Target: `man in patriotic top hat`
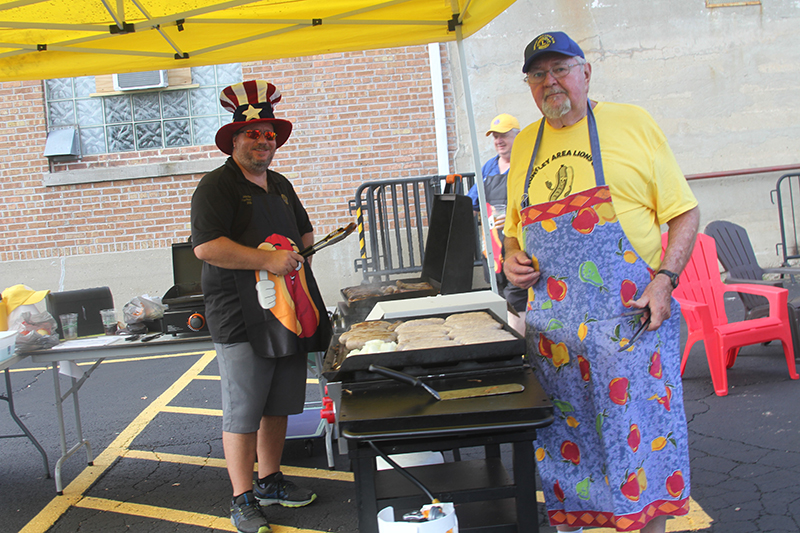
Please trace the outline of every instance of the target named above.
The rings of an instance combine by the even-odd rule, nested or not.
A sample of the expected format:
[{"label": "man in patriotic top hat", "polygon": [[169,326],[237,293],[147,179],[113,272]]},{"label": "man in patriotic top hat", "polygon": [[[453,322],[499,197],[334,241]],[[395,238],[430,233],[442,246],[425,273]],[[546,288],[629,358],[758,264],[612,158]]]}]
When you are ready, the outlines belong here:
[{"label": "man in patriotic top hat", "polygon": [[[220,95],[221,106],[233,113],[233,121],[219,128],[215,141],[221,151],[231,156],[223,166],[202,177],[192,198],[191,221],[193,250],[203,262],[202,285],[209,331],[215,344],[220,371],[223,408],[223,447],[233,491],[230,519],[240,533],[267,533],[271,531],[261,506],[275,504],[296,508],[311,503],[317,494],[284,478],[280,468],[288,415],[304,411],[307,352],[325,350],[333,332],[309,263],[298,252],[314,243],[313,227],[307,213],[287,178],[269,169],[277,148],[283,145],[291,135],[292,123],[274,116],[274,107],[282,98],[276,86],[257,79],[228,86]],[[257,460],[258,477],[254,485],[253,470]]]}]

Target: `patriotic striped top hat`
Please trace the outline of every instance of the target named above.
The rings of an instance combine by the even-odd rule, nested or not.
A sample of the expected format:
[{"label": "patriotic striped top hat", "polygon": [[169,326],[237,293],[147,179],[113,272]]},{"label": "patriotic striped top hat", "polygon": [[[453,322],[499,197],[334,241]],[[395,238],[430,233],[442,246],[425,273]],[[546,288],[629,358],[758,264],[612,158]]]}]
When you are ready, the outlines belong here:
[{"label": "patriotic striped top hat", "polygon": [[272,108],[281,100],[281,93],[274,85],[262,80],[250,80],[226,87],[220,94],[220,102],[223,108],[233,113],[233,121],[221,127],[218,131],[215,138],[216,144],[221,151],[231,156],[233,150],[232,139],[236,132],[247,127],[261,123],[271,123],[277,135],[276,139],[277,147],[282,146],[288,139],[292,130],[292,123],[286,120],[276,119]]}]

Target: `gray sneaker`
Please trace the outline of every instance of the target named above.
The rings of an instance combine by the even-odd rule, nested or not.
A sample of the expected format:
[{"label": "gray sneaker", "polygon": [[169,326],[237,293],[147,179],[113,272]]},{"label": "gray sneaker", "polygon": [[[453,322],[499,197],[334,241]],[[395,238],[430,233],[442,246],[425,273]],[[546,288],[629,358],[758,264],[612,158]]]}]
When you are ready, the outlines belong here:
[{"label": "gray sneaker", "polygon": [[279,504],[285,507],[300,507],[308,505],[316,499],[316,495],[313,491],[299,487],[294,483],[285,479],[280,471],[269,477],[273,478],[269,482],[265,483],[257,481],[254,487],[254,494],[261,504],[265,506],[275,504]]},{"label": "gray sneaker", "polygon": [[231,501],[231,521],[239,533],[271,533],[272,531],[267,520],[264,515],[259,503],[258,499],[254,498],[253,493],[249,490]]}]

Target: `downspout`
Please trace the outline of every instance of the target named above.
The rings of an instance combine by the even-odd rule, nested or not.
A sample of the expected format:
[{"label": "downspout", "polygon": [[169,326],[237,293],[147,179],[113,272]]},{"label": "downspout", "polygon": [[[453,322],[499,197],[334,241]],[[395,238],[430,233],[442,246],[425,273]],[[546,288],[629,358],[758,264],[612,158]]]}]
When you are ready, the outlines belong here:
[{"label": "downspout", "polygon": [[438,175],[443,176],[450,173],[446,117],[445,112],[443,78],[441,64],[441,52],[439,43],[430,43],[428,47],[431,83],[434,112],[434,122],[435,132]]}]

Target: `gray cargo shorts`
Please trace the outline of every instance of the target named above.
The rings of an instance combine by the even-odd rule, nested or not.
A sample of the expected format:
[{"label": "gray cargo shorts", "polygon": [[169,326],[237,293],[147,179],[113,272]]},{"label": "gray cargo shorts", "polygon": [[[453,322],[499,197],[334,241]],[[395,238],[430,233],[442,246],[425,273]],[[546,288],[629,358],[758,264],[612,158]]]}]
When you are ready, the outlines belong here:
[{"label": "gray cargo shorts", "polygon": [[252,433],[258,430],[262,416],[285,416],[302,413],[304,407],[307,372],[307,354],[299,354],[278,358],[266,358],[256,355],[249,343],[215,344],[221,380],[223,416],[223,431],[233,433]]}]

